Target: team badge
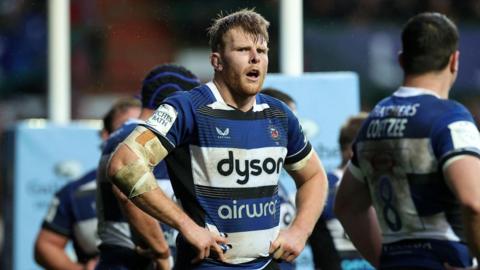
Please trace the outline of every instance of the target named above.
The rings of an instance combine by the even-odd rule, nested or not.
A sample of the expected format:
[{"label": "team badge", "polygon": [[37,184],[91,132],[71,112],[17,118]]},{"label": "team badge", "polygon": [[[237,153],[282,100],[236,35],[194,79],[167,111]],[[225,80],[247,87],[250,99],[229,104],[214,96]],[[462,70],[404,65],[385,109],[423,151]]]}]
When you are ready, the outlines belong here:
[{"label": "team badge", "polygon": [[269,129],[270,131],[270,135],[273,140],[278,140],[280,136],[280,135],[279,131],[274,127],[272,125]]}]

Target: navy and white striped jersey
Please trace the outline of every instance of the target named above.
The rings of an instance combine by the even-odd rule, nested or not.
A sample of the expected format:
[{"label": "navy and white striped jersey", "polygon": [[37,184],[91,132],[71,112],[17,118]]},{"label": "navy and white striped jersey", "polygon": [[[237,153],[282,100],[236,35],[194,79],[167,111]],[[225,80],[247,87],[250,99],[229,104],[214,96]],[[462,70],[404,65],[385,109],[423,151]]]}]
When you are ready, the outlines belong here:
[{"label": "navy and white striped jersey", "polygon": [[459,203],[444,180],[443,171],[450,163],[463,155],[480,156],[480,136],[470,113],[457,102],[441,99],[429,90],[416,88],[402,87],[391,96],[378,103],[364,124],[353,146],[354,155],[349,167],[353,175],[368,185],[382,231],[384,244],[409,239],[429,239],[458,242],[464,239]]},{"label": "navy and white striped jersey", "polygon": [[[122,141],[143,121],[136,119],[131,119],[110,135],[110,136],[103,146],[102,151],[102,156],[99,167],[98,188],[97,196],[98,220],[98,231],[102,244],[109,245],[120,246],[134,250],[135,245],[142,244],[141,239],[132,232],[127,220],[124,216],[116,198],[112,191],[112,185],[106,176],[106,165],[111,155]],[[173,190],[170,183],[166,167],[165,162],[162,162],[155,167],[153,172],[159,185],[167,196],[174,199]],[[175,240],[177,233],[174,229],[161,223],[165,237],[168,242],[173,255],[175,248]]]},{"label": "navy and white striped jersey", "polygon": [[[287,106],[274,98],[261,94],[257,95],[253,108],[247,112],[243,112],[226,104],[215,85],[211,82],[187,92],[176,93],[165,100],[150,119],[146,121],[146,127],[154,131],[169,154],[166,158],[170,176],[175,193],[185,212],[198,224],[214,231],[228,234],[228,240],[232,247],[225,253],[228,263],[237,264],[255,261],[260,258],[261,262],[252,268],[264,265],[269,256],[270,242],[275,239],[279,231],[280,203],[278,195],[278,178],[283,167],[295,166],[311,153],[312,148],[303,133],[297,119]],[[196,255],[180,237],[178,251],[189,257]]]},{"label": "navy and white striped jersey", "polygon": [[79,262],[83,263],[99,254],[97,247],[99,240],[96,233],[97,229],[97,221],[95,209],[96,170],[92,170],[81,178],[75,181],[69,183],[56,193],[51,203],[50,207],[41,227],[46,229],[65,236],[72,240],[77,259]]}]

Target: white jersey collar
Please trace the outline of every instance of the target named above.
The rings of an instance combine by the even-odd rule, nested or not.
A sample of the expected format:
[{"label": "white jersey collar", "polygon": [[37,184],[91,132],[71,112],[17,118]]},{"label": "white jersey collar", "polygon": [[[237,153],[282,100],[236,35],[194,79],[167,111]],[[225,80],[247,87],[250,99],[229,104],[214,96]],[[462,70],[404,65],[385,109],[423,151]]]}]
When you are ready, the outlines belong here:
[{"label": "white jersey collar", "polygon": [[432,90],[427,89],[423,88],[411,87],[402,86],[392,95],[399,97],[409,97],[423,95],[432,95],[438,98],[440,98],[440,97],[437,93]]},{"label": "white jersey collar", "polygon": [[[214,96],[216,100],[214,103],[207,105],[213,109],[232,110],[236,110],[235,109],[228,105],[224,100],[219,92],[218,88],[216,86],[213,82],[214,81],[209,81],[211,82],[206,83],[207,86],[210,90]],[[264,109],[269,107],[268,104],[261,104],[257,105],[256,101],[256,97],[253,106],[253,111],[261,111]]]}]

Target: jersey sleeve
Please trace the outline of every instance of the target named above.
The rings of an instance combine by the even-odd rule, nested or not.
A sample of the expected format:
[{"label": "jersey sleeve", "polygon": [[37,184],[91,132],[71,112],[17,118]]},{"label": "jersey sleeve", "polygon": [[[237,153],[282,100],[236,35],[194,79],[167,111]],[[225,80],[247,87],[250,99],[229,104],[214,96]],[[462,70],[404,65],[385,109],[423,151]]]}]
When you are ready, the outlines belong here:
[{"label": "jersey sleeve", "polygon": [[194,123],[193,119],[194,117],[193,110],[186,94],[181,95],[175,95],[166,99],[157,109],[154,113],[143,125],[154,132],[160,140],[162,144],[168,152],[187,141],[193,131]]},{"label": "jersey sleeve", "polygon": [[310,143],[307,139],[305,135],[297,117],[293,113],[290,109],[286,108],[285,104],[285,110],[287,114],[288,120],[288,134],[287,151],[287,155],[285,161],[285,168],[289,170],[296,170],[301,168],[304,163],[308,158],[312,152],[312,147]]},{"label": "jersey sleeve", "polygon": [[69,237],[73,234],[73,213],[72,206],[70,198],[70,190],[68,185],[57,192],[52,200],[48,211],[46,216],[43,221],[42,228],[47,229],[56,233]]},{"label": "jersey sleeve", "polygon": [[436,121],[434,125],[430,136],[432,144],[433,151],[439,162],[442,168],[447,164],[449,160],[460,155],[472,155],[480,157],[480,134],[476,126],[470,113],[462,106],[458,105],[458,107],[453,113],[451,112],[447,113]]}]

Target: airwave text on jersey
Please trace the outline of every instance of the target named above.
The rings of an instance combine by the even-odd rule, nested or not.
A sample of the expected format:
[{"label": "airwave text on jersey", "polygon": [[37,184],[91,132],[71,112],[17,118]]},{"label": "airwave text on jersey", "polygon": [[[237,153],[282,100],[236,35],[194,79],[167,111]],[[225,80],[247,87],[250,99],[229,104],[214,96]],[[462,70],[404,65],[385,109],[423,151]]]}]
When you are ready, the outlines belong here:
[{"label": "airwave text on jersey", "polygon": [[237,205],[237,201],[234,199],[231,205],[227,204],[220,205],[217,211],[218,216],[222,219],[232,219],[253,218],[257,218],[269,216],[273,216],[276,212],[277,199],[271,201],[249,204],[243,204]]},{"label": "airwave text on jersey", "polygon": [[259,176],[264,172],[267,174],[272,174],[274,173],[279,174],[283,166],[284,159],[280,157],[276,160],[273,158],[269,157],[263,160],[257,159],[248,160],[248,159],[243,160],[244,165],[241,166],[242,160],[235,159],[233,151],[228,151],[228,158],[222,159],[218,162],[217,166],[217,170],[221,175],[226,176],[230,175],[235,171],[237,175],[244,178],[237,179],[237,183],[242,185],[246,184],[249,180],[251,174],[255,176]]},{"label": "airwave text on jersey", "polygon": [[415,115],[420,104],[416,103],[417,104],[399,105],[376,106],[372,112],[371,117],[388,117],[381,119],[375,119],[370,122],[367,128],[367,132],[366,137],[370,139],[371,138],[396,137],[403,137],[405,128],[408,123],[408,117],[411,117]]}]

